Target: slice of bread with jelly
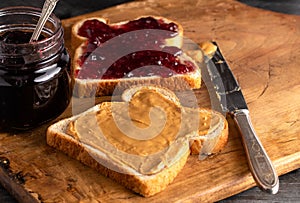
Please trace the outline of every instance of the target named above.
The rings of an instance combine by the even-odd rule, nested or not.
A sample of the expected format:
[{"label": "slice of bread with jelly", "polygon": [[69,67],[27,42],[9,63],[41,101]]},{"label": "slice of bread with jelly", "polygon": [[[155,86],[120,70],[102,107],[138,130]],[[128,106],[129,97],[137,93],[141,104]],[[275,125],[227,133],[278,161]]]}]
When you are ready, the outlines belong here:
[{"label": "slice of bread with jelly", "polygon": [[[96,17],[82,20],[72,26],[72,44],[76,47],[73,62],[73,73],[75,81],[74,90],[74,95],[80,97],[87,97],[117,94],[134,85],[140,84],[159,85],[174,90],[193,89],[200,88],[201,84],[201,72],[197,63],[180,49],[183,42],[183,27],[178,23],[163,17],[151,16],[137,18],[134,20],[111,24],[105,19]],[[200,49],[198,55],[202,55]]]},{"label": "slice of bread with jelly", "polygon": [[226,119],[220,113],[207,109],[191,108],[183,107],[174,93],[165,88],[153,87],[136,87],[132,90],[126,90],[123,95],[124,101],[114,102],[103,102],[82,113],[60,121],[50,126],[47,131],[47,144],[62,151],[72,157],[93,168],[102,174],[121,184],[127,188],[146,197],[151,196],[165,189],[175,178],[185,164],[190,153],[204,152],[208,155],[218,152],[223,149],[227,140],[228,131]]}]

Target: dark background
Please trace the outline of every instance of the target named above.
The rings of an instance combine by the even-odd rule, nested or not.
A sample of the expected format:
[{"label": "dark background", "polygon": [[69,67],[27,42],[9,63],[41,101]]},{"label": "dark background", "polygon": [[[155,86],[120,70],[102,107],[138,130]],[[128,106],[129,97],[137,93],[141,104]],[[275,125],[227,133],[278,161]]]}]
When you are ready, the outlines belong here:
[{"label": "dark background", "polygon": [[[220,201],[225,203],[232,202],[299,202],[300,184],[300,169],[287,174],[280,177],[280,189],[279,194],[272,196],[262,192],[256,187],[222,201]],[[60,0],[55,8],[54,12],[59,18],[63,19],[103,9],[112,6],[131,1],[129,0]],[[300,15],[300,0],[240,0],[240,2],[253,6],[260,8],[288,14]],[[5,7],[12,6],[32,6],[42,8],[44,0],[0,0],[0,9]],[[0,184],[0,203],[17,203],[17,201],[13,199]]]},{"label": "dark background", "polygon": [[298,0],[239,0],[240,2],[256,7],[273,11],[278,12],[289,14],[293,14],[300,15],[300,1]]},{"label": "dark background", "polygon": [[[54,12],[56,15],[62,19],[71,17],[95,11],[126,2],[132,1],[134,0],[60,0],[58,3]],[[295,14],[300,15],[300,0],[239,0],[240,2],[256,7],[284,13],[291,14]],[[11,6],[20,6],[18,5],[29,6],[42,7],[44,0],[0,0],[0,8]]]},{"label": "dark background", "polygon": [[[54,11],[54,12],[59,18],[63,19],[68,18],[86,13],[87,13],[99,10],[119,4],[131,1],[129,0],[59,0]],[[0,8],[6,7],[9,6],[32,6],[42,8],[44,1],[45,0],[0,0]]]}]

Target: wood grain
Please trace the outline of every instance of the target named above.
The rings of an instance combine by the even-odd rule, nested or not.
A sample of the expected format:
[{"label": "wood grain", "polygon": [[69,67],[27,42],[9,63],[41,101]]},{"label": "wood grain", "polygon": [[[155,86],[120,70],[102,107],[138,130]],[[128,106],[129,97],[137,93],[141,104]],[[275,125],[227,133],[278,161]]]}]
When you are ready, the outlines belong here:
[{"label": "wood grain", "polygon": [[[69,48],[70,27],[75,21],[84,17],[97,15],[108,18],[113,22],[135,18],[141,15],[161,15],[180,22],[185,30],[185,36],[198,43],[207,40],[214,40],[218,42],[224,55],[241,85],[247,101],[255,128],[279,175],[284,174],[300,167],[300,104],[299,100],[300,90],[299,70],[300,58],[300,16],[280,14],[249,7],[234,1],[226,0],[199,1],[142,0],[62,21],[65,28],[66,43]],[[164,191],[150,198],[143,198],[108,179],[98,174],[93,170],[57,151],[47,146],[45,140],[45,130],[50,123],[30,131],[22,133],[16,132],[0,132],[0,157],[7,157],[10,161],[10,168],[0,167],[0,182],[21,202],[35,202],[140,202],[204,202],[213,202],[241,192],[256,185],[249,171],[239,135],[231,119],[228,118],[230,125],[230,140],[224,151],[217,156],[201,161],[195,156],[190,157],[185,167],[172,184]],[[205,106],[209,105],[209,98],[204,86],[196,92],[199,103]],[[88,101],[84,103],[73,100],[77,113],[90,106]],[[72,115],[72,104],[63,115],[57,119]]]}]

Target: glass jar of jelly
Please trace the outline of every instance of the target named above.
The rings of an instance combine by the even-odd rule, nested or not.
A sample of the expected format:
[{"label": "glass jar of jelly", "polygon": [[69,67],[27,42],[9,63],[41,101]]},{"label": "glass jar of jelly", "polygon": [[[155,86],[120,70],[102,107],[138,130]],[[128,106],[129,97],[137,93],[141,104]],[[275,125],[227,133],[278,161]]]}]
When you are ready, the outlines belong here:
[{"label": "glass jar of jelly", "polygon": [[5,128],[28,129],[44,123],[59,116],[66,108],[71,100],[72,89],[70,74],[70,57],[64,45],[64,35],[62,26],[60,20],[53,14],[50,16],[43,29],[40,37],[36,42],[28,43],[39,18],[41,11],[42,10],[30,7],[11,7],[0,9],[0,110],[0,129]]}]

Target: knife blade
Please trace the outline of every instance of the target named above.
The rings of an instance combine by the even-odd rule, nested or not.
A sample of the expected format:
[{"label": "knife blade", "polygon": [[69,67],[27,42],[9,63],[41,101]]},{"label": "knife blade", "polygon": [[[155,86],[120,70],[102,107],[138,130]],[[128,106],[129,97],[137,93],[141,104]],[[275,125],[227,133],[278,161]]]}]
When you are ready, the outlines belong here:
[{"label": "knife blade", "polygon": [[202,71],[205,76],[205,71],[212,85],[219,103],[220,107],[223,112],[228,113],[233,117],[242,137],[243,146],[246,152],[249,167],[253,177],[257,184],[262,190],[275,195],[279,189],[279,180],[275,170],[271,161],[259,139],[255,131],[250,118],[249,111],[240,86],[227,63],[216,42],[212,42],[218,47],[214,55],[211,59],[205,56],[205,61],[207,70]]}]

